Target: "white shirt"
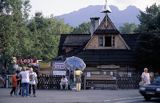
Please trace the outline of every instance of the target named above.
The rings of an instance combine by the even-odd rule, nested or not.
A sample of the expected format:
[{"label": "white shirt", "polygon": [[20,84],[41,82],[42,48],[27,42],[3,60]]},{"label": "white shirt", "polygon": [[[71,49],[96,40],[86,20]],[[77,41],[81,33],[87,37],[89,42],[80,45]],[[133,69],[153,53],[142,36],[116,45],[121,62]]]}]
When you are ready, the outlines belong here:
[{"label": "white shirt", "polygon": [[29,71],[21,71],[20,73],[21,79],[21,83],[29,83]]},{"label": "white shirt", "polygon": [[141,76],[141,77],[144,82],[144,84],[150,84],[150,74],[148,73],[143,72]]},{"label": "white shirt", "polygon": [[61,81],[62,85],[64,82],[64,84],[68,82],[67,78],[62,78]]},{"label": "white shirt", "polygon": [[30,84],[37,84],[37,74],[35,72],[31,72],[29,78],[30,76]]}]

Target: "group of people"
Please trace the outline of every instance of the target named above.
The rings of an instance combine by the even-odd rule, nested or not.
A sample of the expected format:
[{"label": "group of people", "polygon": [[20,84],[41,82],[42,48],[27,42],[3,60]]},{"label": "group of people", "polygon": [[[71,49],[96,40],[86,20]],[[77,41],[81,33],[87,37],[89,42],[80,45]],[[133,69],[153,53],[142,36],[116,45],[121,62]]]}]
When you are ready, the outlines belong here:
[{"label": "group of people", "polygon": [[[81,75],[83,72],[81,70],[77,69],[74,71],[74,75],[70,80],[70,87],[72,83],[73,82],[77,83],[76,84],[76,85],[75,88],[76,86],[76,91],[80,91],[81,89]],[[146,85],[150,84],[153,77],[152,76],[148,71],[148,68],[144,68],[144,71],[141,76],[141,81],[139,85]],[[60,83],[60,88],[63,89],[63,86],[66,90],[68,88],[69,82],[68,84],[68,79],[64,76],[63,76]],[[72,82],[72,78],[74,78],[74,79]]]},{"label": "group of people", "polygon": [[12,88],[10,92],[11,97],[12,96],[14,92],[14,95],[18,95],[17,94],[19,90],[19,95],[23,96],[21,97],[27,96],[25,97],[30,96],[31,96],[31,92],[32,92],[34,97],[36,97],[36,86],[38,81],[37,78],[37,74],[34,72],[32,67],[21,67],[23,68],[19,69],[21,71],[15,71],[13,75],[12,76]]},{"label": "group of people", "polygon": [[[70,77],[70,81],[69,82],[71,83],[68,83],[68,78],[67,80],[66,76],[62,76],[60,84],[60,88],[63,89],[63,88],[66,89],[68,88],[68,85],[70,85],[70,88],[73,89],[74,87],[74,83],[76,83],[75,88],[76,86],[76,91],[80,91],[81,89],[81,76],[83,72],[79,69],[77,69],[73,72],[75,73],[71,72]],[[72,87],[72,85],[73,85],[73,86]]]},{"label": "group of people", "polygon": [[[22,97],[27,96],[31,96],[31,91],[34,97],[36,97],[36,86],[38,82],[37,77],[37,76],[36,72],[34,72],[32,67],[23,67],[18,73],[16,70],[12,76],[12,88],[10,92],[11,97],[12,96],[14,92],[14,95],[18,95],[17,94],[19,90],[19,95],[24,96]],[[69,84],[70,86],[75,83],[77,85],[74,85],[71,89],[75,87],[77,92],[78,91],[82,90],[81,89],[81,76],[83,72],[79,69],[76,69],[72,75],[72,72],[70,76],[73,77],[69,79],[71,80],[69,82],[67,78],[65,77],[67,76],[62,76],[60,84],[60,89],[68,89]],[[148,72],[148,68],[144,68],[144,71],[141,76],[141,80],[140,85],[146,85],[151,83],[151,77],[149,73]]]}]

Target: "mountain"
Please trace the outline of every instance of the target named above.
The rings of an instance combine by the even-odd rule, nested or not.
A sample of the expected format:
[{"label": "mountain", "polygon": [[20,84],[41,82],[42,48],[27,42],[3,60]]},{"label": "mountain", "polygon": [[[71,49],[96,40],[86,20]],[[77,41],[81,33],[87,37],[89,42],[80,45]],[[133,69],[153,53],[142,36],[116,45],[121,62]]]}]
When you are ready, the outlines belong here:
[{"label": "mountain", "polygon": [[[56,18],[64,20],[64,22],[74,27],[75,27],[81,24],[81,23],[90,21],[90,17],[100,17],[102,21],[104,14],[99,12],[103,11],[102,10],[103,6],[101,5],[97,5],[95,6],[89,6],[85,8],[80,9],[77,11],[72,12],[70,13],[58,16]],[[139,20],[137,18],[138,15],[140,10],[134,6],[130,6],[123,10],[119,10],[116,6],[111,5],[110,8],[112,12],[109,15],[109,16],[113,22],[116,26],[117,27],[122,26],[124,23],[129,22],[127,23],[132,23],[139,24]]]}]

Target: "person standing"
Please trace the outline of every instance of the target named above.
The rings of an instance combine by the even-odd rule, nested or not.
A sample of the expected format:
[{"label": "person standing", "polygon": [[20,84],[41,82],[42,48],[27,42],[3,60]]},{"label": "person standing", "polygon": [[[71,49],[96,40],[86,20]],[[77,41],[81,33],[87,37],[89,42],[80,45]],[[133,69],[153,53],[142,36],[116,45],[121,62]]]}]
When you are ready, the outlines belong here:
[{"label": "person standing", "polygon": [[29,90],[29,94],[31,97],[31,93],[33,89],[33,96],[36,97],[36,91],[37,79],[37,75],[33,70],[33,68],[30,68],[30,72],[29,77],[30,77]]},{"label": "person standing", "polygon": [[144,86],[145,85],[150,84],[150,79],[151,81],[150,74],[148,72],[148,68],[144,68],[144,72],[142,73],[141,78]]},{"label": "person standing", "polygon": [[83,72],[79,69],[76,69],[74,75],[75,75],[76,85],[76,90],[79,91],[81,90],[81,76]]},{"label": "person standing", "polygon": [[73,71],[70,71],[69,80],[69,89],[73,89],[74,85],[74,75]]},{"label": "person standing", "polygon": [[1,75],[0,76],[0,87],[4,87],[5,82]]},{"label": "person standing", "polygon": [[21,78],[20,73],[22,68],[20,67],[16,70],[17,76],[17,92],[20,96],[21,94]]},{"label": "person standing", "polygon": [[21,72],[20,73],[21,80],[22,90],[22,96],[24,97],[25,96],[29,96],[29,72],[28,68],[24,67],[23,67]]},{"label": "person standing", "polygon": [[17,78],[16,71],[12,76],[11,80],[12,78],[12,88],[10,93],[11,97],[14,91],[14,95],[17,95],[16,91],[17,87],[17,80],[18,82]]}]

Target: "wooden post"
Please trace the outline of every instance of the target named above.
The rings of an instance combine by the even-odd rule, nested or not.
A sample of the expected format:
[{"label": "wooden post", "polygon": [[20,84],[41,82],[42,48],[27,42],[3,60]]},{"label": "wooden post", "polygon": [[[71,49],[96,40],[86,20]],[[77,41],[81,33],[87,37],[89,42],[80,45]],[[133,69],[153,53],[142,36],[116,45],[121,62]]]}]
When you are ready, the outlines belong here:
[{"label": "wooden post", "polygon": [[86,75],[84,73],[84,91],[86,88]]}]

